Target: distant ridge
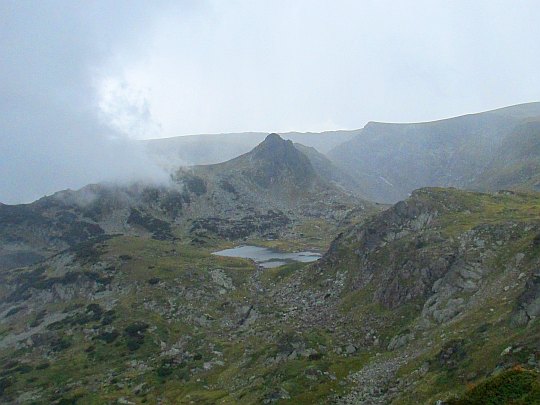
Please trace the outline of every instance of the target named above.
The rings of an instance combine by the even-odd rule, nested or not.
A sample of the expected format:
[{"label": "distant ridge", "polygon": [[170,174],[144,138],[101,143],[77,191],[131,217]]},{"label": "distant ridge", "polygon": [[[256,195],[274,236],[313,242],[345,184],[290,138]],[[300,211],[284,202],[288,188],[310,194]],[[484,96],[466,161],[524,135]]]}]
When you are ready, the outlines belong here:
[{"label": "distant ridge", "polygon": [[[490,190],[497,183],[478,180],[486,177],[483,171],[494,167],[494,160],[505,159],[505,153],[516,139],[516,129],[526,122],[540,120],[540,103],[536,102],[495,109],[490,111],[430,122],[414,123],[386,123],[370,122],[354,137],[329,151],[328,155],[331,160],[352,176],[358,179],[363,195],[372,200],[387,203],[392,203],[405,198],[415,189],[428,186],[454,187],[470,189]],[[520,176],[516,176],[514,182],[504,182],[510,188],[518,188],[522,186]],[[529,127],[529,131],[535,131],[534,127]],[[498,176],[493,171],[490,176]],[[524,177],[530,178],[534,173]]]},{"label": "distant ridge", "polygon": [[[179,166],[221,163],[248,152],[265,139],[269,133],[257,132],[210,134],[181,136],[158,139],[140,141],[151,157],[159,164],[169,169]],[[279,134],[285,139],[308,146],[314,147],[324,154],[334,147],[350,139],[357,134],[358,130],[350,131],[329,131],[318,133],[306,133],[292,132]]]}]

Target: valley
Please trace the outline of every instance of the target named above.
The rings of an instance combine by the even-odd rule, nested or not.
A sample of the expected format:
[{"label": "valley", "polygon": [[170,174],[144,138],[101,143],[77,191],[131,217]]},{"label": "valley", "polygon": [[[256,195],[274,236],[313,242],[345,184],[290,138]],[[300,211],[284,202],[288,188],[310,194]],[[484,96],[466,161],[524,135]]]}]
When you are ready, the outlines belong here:
[{"label": "valley", "polygon": [[[340,157],[329,148],[326,154],[271,134],[251,150],[224,162],[175,168],[169,184],[99,184],[59,192],[29,204],[0,206],[0,398],[6,404],[276,404],[468,404],[479,396],[503,397],[520,405],[540,402],[540,195],[537,188],[536,146],[540,133],[531,114],[536,114],[536,103],[481,117],[481,126],[477,117],[457,118],[449,132],[439,131],[440,123],[410,125],[405,132],[439,140],[432,150],[452,154],[462,147],[476,157],[463,156],[470,166],[417,149],[423,160],[403,156],[414,136],[403,138],[403,144],[375,152],[386,138],[396,137],[404,124],[371,124],[342,142]],[[423,178],[424,165],[437,165],[439,177]],[[458,127],[468,142],[445,141]],[[384,183],[365,183],[375,170]],[[369,131],[382,131],[363,143],[359,142]],[[488,140],[492,128],[498,128],[495,143]],[[372,149],[354,149],[350,141]],[[408,164],[418,164],[418,171],[411,170]],[[472,149],[472,141],[484,144]]]}]

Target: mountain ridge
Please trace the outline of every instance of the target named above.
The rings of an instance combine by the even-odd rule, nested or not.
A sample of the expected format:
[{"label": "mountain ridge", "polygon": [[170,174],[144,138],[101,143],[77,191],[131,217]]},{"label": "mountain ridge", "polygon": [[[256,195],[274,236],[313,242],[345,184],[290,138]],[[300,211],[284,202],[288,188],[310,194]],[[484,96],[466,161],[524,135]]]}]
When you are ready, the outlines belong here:
[{"label": "mountain ridge", "polygon": [[430,186],[455,187],[470,189],[478,189],[477,179],[490,164],[505,138],[510,136],[517,127],[528,120],[536,120],[540,115],[540,103],[528,103],[486,112],[450,118],[438,121],[406,124],[370,123],[355,137],[336,147],[327,154],[334,163],[358,178],[365,195],[369,200],[392,203],[407,197],[414,189]]},{"label": "mountain ridge", "polygon": [[[483,114],[432,124],[369,124],[348,142],[347,152],[366,170],[361,173],[333,162],[313,148],[270,134],[250,151],[223,163],[176,168],[169,184],[89,185],[79,190],[64,190],[26,205],[0,205],[0,398],[6,404],[182,403],[311,404],[463,404],[489,401],[529,403],[540,402],[540,193],[536,191],[540,153],[540,125],[536,118],[522,119],[537,107],[531,105],[488,116]],[[267,269],[248,259],[216,256],[219,251],[244,245],[294,252],[321,252],[321,258],[313,263],[294,262]],[[361,195],[387,192],[389,186],[409,196],[390,206],[371,203]],[[484,192],[447,187],[411,187],[428,182],[484,188]],[[503,186],[514,190],[488,191]]]},{"label": "mountain ridge", "polygon": [[101,184],[87,186],[77,191],[64,190],[26,205],[0,205],[0,265],[7,267],[28,264],[102,234],[126,234],[170,240],[180,237],[196,240],[201,243],[216,234],[223,238],[239,239],[254,236],[275,237],[277,233],[288,232],[307,220],[322,218],[337,225],[352,210],[373,210],[372,204],[359,200],[318,175],[307,156],[294,147],[291,141],[285,141],[274,133],[250,152],[222,164],[197,166],[177,171],[173,182],[167,186],[138,183],[125,186]]}]

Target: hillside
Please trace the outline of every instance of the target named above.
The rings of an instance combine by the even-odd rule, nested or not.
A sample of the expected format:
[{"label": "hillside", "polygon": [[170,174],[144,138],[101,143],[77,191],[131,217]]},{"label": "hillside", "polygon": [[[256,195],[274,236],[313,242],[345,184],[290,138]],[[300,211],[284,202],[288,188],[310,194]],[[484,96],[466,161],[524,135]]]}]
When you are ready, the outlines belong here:
[{"label": "hillside", "polygon": [[332,161],[357,179],[366,198],[375,201],[392,203],[407,197],[415,189],[428,186],[457,187],[471,189],[478,189],[482,180],[484,185],[497,186],[482,178],[489,176],[483,172],[490,167],[493,171],[493,162],[504,146],[505,140],[523,123],[540,116],[540,103],[529,103],[486,112],[432,122],[408,124],[368,123],[358,135],[329,151],[328,155]]},{"label": "hillside", "polygon": [[500,146],[491,161],[486,168],[474,183],[474,187],[485,190],[510,189],[525,189],[540,191],[540,121],[528,121],[517,127],[513,132],[503,139]]},{"label": "hillside", "polygon": [[297,143],[293,146],[307,156],[316,172],[319,176],[327,181],[336,185],[349,193],[352,193],[365,199],[362,193],[362,184],[353,176],[340,167],[335,164],[327,157],[312,147],[308,147]]},{"label": "hillside", "polygon": [[[55,256],[40,265],[2,272],[0,295],[0,359],[5,366],[1,380],[3,403],[29,402],[42,403],[99,403],[115,401],[140,403],[256,403],[311,404],[315,403],[428,404],[464,393],[471,384],[488,381],[478,389],[499,390],[489,379],[503,371],[501,378],[522,378],[523,384],[517,386],[519,398],[534,395],[532,385],[540,362],[539,289],[540,197],[536,194],[481,194],[448,189],[424,189],[365,222],[346,226],[321,260],[313,265],[298,263],[267,270],[256,269],[248,260],[212,256],[210,248],[182,242],[123,236],[109,236]],[[522,375],[510,370],[517,365],[532,370]]]}]

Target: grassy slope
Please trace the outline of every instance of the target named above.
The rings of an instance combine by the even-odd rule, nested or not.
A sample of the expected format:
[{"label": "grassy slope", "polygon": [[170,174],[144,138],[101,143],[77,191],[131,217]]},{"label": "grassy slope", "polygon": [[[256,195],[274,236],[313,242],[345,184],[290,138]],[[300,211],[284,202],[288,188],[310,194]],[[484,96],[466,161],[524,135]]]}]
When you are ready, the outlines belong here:
[{"label": "grassy slope", "polygon": [[[512,327],[509,320],[517,298],[525,286],[506,268],[518,252],[525,255],[519,271],[530,271],[538,261],[540,252],[530,244],[536,235],[532,227],[500,248],[490,260],[492,272],[486,279],[483,301],[449,322],[418,333],[413,341],[402,350],[388,351],[387,344],[393,336],[414,330],[420,311],[416,301],[390,310],[373,300],[374,284],[360,289],[346,288],[322,307],[335,318],[314,318],[319,307],[303,307],[302,300],[330,289],[325,282],[346,269],[354,277],[355,260],[352,240],[341,246],[341,261],[336,266],[322,269],[304,264],[286,265],[260,274],[248,260],[211,256],[209,247],[197,248],[180,242],[160,241],[129,237],[115,237],[97,244],[89,256],[68,271],[94,272],[113,281],[100,293],[89,283],[90,294],[64,292],[64,298],[48,301],[43,297],[3,307],[0,337],[22,331],[38,318],[39,309],[46,309],[45,325],[50,314],[65,313],[69,317],[42,329],[42,344],[12,346],[0,348],[0,360],[4,365],[0,387],[5,386],[4,402],[18,399],[23,402],[96,404],[110,402],[122,398],[137,403],[222,403],[257,403],[274,398],[282,403],[301,404],[323,403],[354,387],[354,382],[346,377],[368,365],[398,356],[404,351],[419,353],[400,367],[398,374],[404,381],[419,381],[404,386],[395,403],[429,403],[464,392],[468,384],[478,383],[498,369],[521,363],[526,365],[531,356],[537,356],[540,329],[537,320],[524,327]],[[461,236],[484,225],[531,224],[540,222],[540,197],[536,194],[506,194],[490,195],[441,189],[434,189],[413,197],[437,206],[440,212],[432,228],[445,237],[443,242],[429,242],[422,249],[437,253],[441,243],[458,243]],[[359,346],[357,352],[347,354],[344,349],[350,339],[357,341],[366,324],[372,325],[380,339],[380,344]],[[414,234],[388,245],[377,255],[382,263],[393,248],[395,257],[410,255],[409,242],[416,238]],[[302,230],[306,241],[299,236],[289,247],[313,247],[320,223]],[[455,358],[455,367],[439,362],[440,351],[457,341],[457,352],[466,354]],[[220,268],[235,286],[224,288],[214,281],[211,272]],[[48,278],[65,276],[57,263],[45,269]],[[98,303],[104,312],[98,317],[87,308],[90,303]],[[141,322],[149,325],[139,333],[128,333]],[[119,335],[108,344],[104,334],[115,331]],[[4,275],[4,286],[15,275],[20,276],[20,271]],[[256,310],[257,318],[245,317],[251,305]],[[6,316],[8,310],[23,306],[15,315]],[[2,286],[0,299],[4,302],[8,291]],[[501,356],[501,351],[510,346],[514,347],[508,355]],[[34,294],[40,290],[41,281],[34,285]],[[501,287],[513,285],[507,292],[501,293]],[[282,241],[270,243],[283,247],[288,245]],[[111,309],[115,312],[106,317],[105,312]],[[288,357],[295,350],[298,355]]]},{"label": "grassy slope", "polygon": [[[540,350],[540,325],[537,319],[522,327],[514,327],[509,319],[516,306],[516,300],[523,290],[523,282],[519,281],[512,262],[518,253],[526,255],[520,271],[531,272],[539,263],[540,249],[532,243],[537,234],[532,230],[524,232],[509,243],[495,250],[496,254],[488,261],[491,270],[482,289],[482,297],[477,307],[473,307],[451,321],[424,332],[404,350],[421,350],[422,354],[401,368],[398,375],[405,378],[415,372],[421,375],[413,387],[408,389],[393,401],[402,404],[434,403],[439,399],[462,393],[467,387],[477,383],[501,369],[517,364],[526,364],[531,357],[538,359]],[[462,236],[481,227],[494,227],[505,224],[538,224],[540,220],[540,198],[538,194],[526,193],[520,194],[502,193],[491,195],[448,189],[431,189],[435,191],[416,197],[431,202],[444,206],[453,208],[439,216],[433,225],[447,241],[459,241]],[[439,359],[440,353],[453,342],[461,342],[457,345],[464,356],[455,355],[456,365],[442,364]],[[417,319],[411,319],[407,332],[416,324]],[[500,356],[507,347],[513,347],[509,354]],[[399,331],[400,325],[394,322],[393,332]],[[422,247],[427,250],[433,246]]]}]

